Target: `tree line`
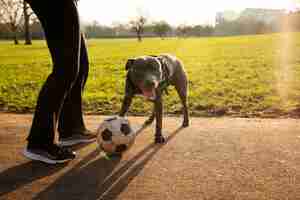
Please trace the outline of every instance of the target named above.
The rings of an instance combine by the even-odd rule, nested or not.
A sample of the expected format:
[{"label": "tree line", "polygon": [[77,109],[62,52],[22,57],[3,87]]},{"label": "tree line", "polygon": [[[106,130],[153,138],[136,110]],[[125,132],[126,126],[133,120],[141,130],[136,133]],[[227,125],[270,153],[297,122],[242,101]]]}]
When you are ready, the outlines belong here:
[{"label": "tree line", "polygon": [[142,39],[142,37],[159,37],[163,39],[167,37],[173,37],[180,36],[178,37],[201,36],[213,36],[214,27],[209,25],[199,25],[193,26],[185,25],[181,25],[177,27],[173,27],[165,21],[158,21],[147,23],[147,18],[141,16],[134,20],[131,21],[127,24],[114,24],[111,26],[107,26],[101,25],[95,21],[92,23],[83,25],[83,29],[85,33],[87,38],[129,38],[136,37],[140,42]]},{"label": "tree line", "polygon": [[[171,26],[167,21],[159,21],[151,22],[144,16],[139,16],[127,23],[128,24],[115,23],[110,26],[104,26],[95,21],[91,23],[82,24],[82,28],[85,33],[87,38],[131,38],[135,37],[141,42],[143,37],[159,37],[163,39],[167,37],[197,37],[220,36],[224,36],[248,34],[256,34],[271,33],[285,31],[300,31],[300,9],[299,11],[291,12],[284,15],[277,19],[271,24],[252,18],[239,18],[232,20],[217,22],[214,26],[210,25],[192,25],[184,24],[177,26]],[[42,27],[40,23],[28,5],[24,0],[0,0],[0,39],[12,39],[16,45],[19,43],[19,39],[25,39],[25,44],[31,44],[31,39],[43,39],[44,35]]]},{"label": "tree line", "polygon": [[126,24],[120,24],[116,23],[111,26],[104,26],[95,21],[92,23],[83,25],[83,29],[88,38],[120,38],[136,37],[140,42],[143,37],[159,37],[163,39],[167,37],[198,37],[221,36],[227,36],[251,34],[257,34],[274,33],[288,31],[300,31],[300,10],[293,12],[287,13],[279,17],[271,23],[266,22],[249,17],[250,18],[245,18],[241,17],[234,20],[225,20],[212,26],[213,25],[192,25],[182,24],[178,26],[171,26],[168,22],[164,21],[148,22],[147,18],[143,16],[140,16]]},{"label": "tree line", "polygon": [[214,28],[214,35],[219,36],[243,35],[248,34],[263,34],[270,33],[283,32],[292,31],[290,32],[300,31],[300,11],[289,12],[277,17],[273,21],[269,22],[259,20],[254,17],[241,17],[234,20],[224,20],[216,24]]}]

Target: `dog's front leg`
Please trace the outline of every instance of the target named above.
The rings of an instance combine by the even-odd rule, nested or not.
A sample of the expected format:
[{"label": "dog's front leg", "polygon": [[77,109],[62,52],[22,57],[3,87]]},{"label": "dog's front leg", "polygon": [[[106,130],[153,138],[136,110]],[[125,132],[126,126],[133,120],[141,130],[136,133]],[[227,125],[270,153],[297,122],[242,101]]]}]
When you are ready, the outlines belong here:
[{"label": "dog's front leg", "polygon": [[121,110],[119,114],[119,116],[124,117],[127,112],[128,111],[132,101],[133,96],[131,95],[125,95],[122,105]]},{"label": "dog's front leg", "polygon": [[153,123],[153,122],[155,118],[155,104],[151,115],[144,123],[144,126],[148,126]]},{"label": "dog's front leg", "polygon": [[165,141],[165,139],[162,134],[162,123],[163,107],[162,98],[161,94],[159,94],[156,99],[155,102],[155,114],[156,122],[155,139],[155,143],[164,143]]}]

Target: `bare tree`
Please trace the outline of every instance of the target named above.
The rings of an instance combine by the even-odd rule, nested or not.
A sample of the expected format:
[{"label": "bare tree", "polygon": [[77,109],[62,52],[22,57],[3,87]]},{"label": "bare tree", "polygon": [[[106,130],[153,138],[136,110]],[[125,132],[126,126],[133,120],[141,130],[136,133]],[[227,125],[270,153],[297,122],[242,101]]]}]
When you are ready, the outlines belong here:
[{"label": "bare tree", "polygon": [[34,14],[27,2],[24,0],[23,1],[23,7],[24,23],[24,31],[25,41],[25,45],[31,45],[32,43],[32,39],[30,29],[30,24],[31,18]]},{"label": "bare tree", "polygon": [[15,44],[19,44],[18,37],[18,32],[20,31],[22,22],[23,22],[23,11],[22,13],[23,5],[23,0],[0,0],[0,23],[7,24],[10,32],[13,33],[14,42]]},{"label": "bare tree", "polygon": [[142,16],[138,16],[136,20],[133,20],[129,22],[129,24],[131,28],[131,30],[135,32],[137,36],[139,42],[143,41],[142,40],[142,35],[144,31],[144,27],[147,21],[146,17]]}]

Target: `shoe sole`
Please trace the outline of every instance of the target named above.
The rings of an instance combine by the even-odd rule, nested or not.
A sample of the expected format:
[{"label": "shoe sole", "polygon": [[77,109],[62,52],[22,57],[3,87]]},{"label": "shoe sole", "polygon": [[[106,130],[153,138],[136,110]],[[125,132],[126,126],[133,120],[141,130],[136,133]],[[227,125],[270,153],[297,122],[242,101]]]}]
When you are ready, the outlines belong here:
[{"label": "shoe sole", "polygon": [[63,147],[70,146],[82,143],[90,143],[96,141],[96,138],[91,138],[93,139],[81,139],[66,141],[60,141],[59,140],[58,145]]},{"label": "shoe sole", "polygon": [[33,153],[29,151],[26,148],[23,152],[23,155],[28,158],[32,160],[36,160],[39,161],[49,164],[54,164],[63,163],[73,160],[71,159],[59,160],[55,160],[42,156],[38,154]]}]

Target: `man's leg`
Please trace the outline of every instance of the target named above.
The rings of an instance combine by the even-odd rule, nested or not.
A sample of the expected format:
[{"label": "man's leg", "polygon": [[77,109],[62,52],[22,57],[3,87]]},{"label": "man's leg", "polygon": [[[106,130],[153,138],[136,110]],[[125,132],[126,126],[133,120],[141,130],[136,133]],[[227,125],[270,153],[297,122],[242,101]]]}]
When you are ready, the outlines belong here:
[{"label": "man's leg", "polygon": [[96,136],[86,129],[83,118],[82,105],[82,96],[88,75],[89,67],[88,55],[85,42],[83,35],[81,35],[80,61],[79,75],[75,83],[67,97],[62,108],[59,120],[58,128],[59,134],[59,141],[60,145],[64,146],[68,146],[84,142],[91,142],[96,140]]},{"label": "man's leg", "polygon": [[[53,63],[53,70],[47,79],[40,92],[38,99],[30,133],[27,139],[28,141],[28,146],[24,154],[28,157],[50,163],[55,163],[65,161],[64,156],[71,159],[74,158],[74,154],[66,149],[62,149],[54,145],[54,136],[60,111],[64,101],[69,91],[70,91],[78,76],[79,68],[79,56],[80,40],[79,23],[77,9],[73,1],[64,0],[62,3],[54,3],[50,0],[40,1],[32,1],[28,0],[33,10],[40,20],[44,30],[47,42],[51,55]],[[41,158],[46,158],[46,160],[42,160]]]}]

